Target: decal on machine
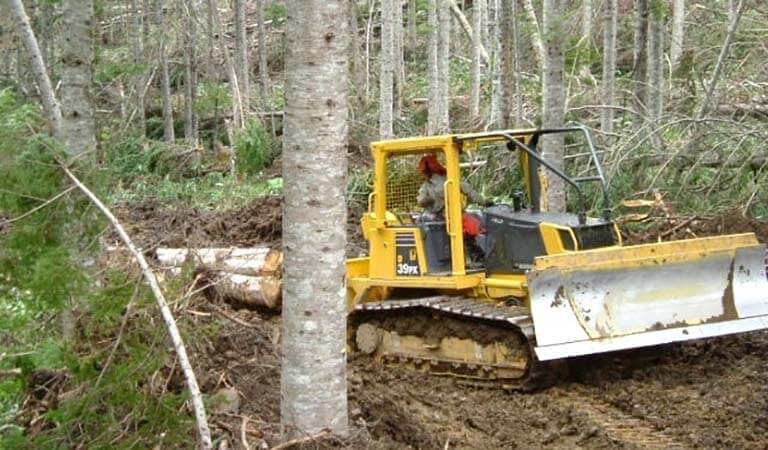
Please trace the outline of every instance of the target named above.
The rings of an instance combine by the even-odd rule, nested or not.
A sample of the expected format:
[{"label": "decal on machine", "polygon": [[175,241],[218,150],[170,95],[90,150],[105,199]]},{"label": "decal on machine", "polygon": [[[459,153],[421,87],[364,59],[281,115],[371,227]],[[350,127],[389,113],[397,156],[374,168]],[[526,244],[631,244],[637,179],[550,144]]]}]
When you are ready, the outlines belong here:
[{"label": "decal on machine", "polygon": [[396,264],[395,271],[397,276],[420,276],[420,268],[416,248],[416,243],[413,234],[409,233],[398,233],[396,236]]}]

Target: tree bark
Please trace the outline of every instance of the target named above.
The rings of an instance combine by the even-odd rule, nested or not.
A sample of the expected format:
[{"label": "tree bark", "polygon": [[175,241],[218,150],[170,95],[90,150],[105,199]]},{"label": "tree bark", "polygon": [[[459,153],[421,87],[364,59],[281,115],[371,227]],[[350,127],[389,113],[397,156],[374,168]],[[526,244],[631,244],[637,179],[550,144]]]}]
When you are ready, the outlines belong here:
[{"label": "tree bark", "polygon": [[491,58],[491,101],[489,119],[489,126],[493,128],[502,128],[501,120],[502,114],[502,105],[504,98],[502,79],[501,56],[502,48],[501,29],[499,21],[500,13],[500,0],[490,0],[488,16],[490,24],[489,30],[492,51]]},{"label": "tree bark", "polygon": [[474,121],[480,117],[481,75],[482,41],[481,31],[484,27],[483,18],[486,5],[486,0],[475,0],[472,13],[473,17],[474,27],[472,37],[472,76],[470,106],[470,118]]},{"label": "tree bark", "polygon": [[410,48],[414,47],[417,35],[416,36],[417,18],[417,4],[416,0],[407,0],[407,46]]},{"label": "tree bark", "polygon": [[250,108],[250,70],[248,54],[250,48],[246,28],[246,0],[234,0],[235,44],[235,54],[234,61],[240,98],[243,110],[246,115]]},{"label": "tree bark", "polygon": [[438,22],[439,37],[437,45],[438,85],[438,94],[437,98],[439,107],[436,126],[438,133],[447,133],[450,129],[450,47],[451,23],[450,0],[438,0],[437,16]]},{"label": "tree bark", "polygon": [[[564,20],[562,15],[563,7],[562,0],[543,0],[543,27],[544,45],[546,50],[544,59],[542,104],[542,127],[547,128],[554,128],[563,126],[565,97],[564,82],[564,49],[565,33]],[[542,168],[539,175],[542,180],[542,192],[540,210],[545,211],[563,212],[565,208],[565,187],[563,181]],[[562,134],[558,133],[541,136],[541,153],[542,157],[556,167],[562,169],[564,165],[564,139]]]},{"label": "tree bark", "polygon": [[670,61],[673,72],[677,68],[684,46],[685,18],[685,0],[673,0],[672,31],[670,45]]},{"label": "tree bark", "polygon": [[44,112],[50,128],[51,132],[54,136],[58,135],[62,127],[62,113],[59,105],[56,100],[50,80],[47,74],[45,64],[36,38],[32,30],[29,19],[25,11],[21,0],[4,0],[16,19],[17,30],[27,54],[40,94]]},{"label": "tree bark", "polygon": [[[472,27],[462,11],[456,3],[455,0],[446,0],[451,11],[461,26],[464,32],[470,40],[474,43],[474,31]],[[487,51],[483,45],[481,39],[480,44],[480,51],[484,62],[487,63],[489,58]]]},{"label": "tree bark", "polygon": [[268,41],[266,31],[265,0],[256,0],[258,24],[259,67],[260,97],[262,108],[268,108],[270,104],[270,99],[268,57]]},{"label": "tree bark", "polygon": [[283,344],[281,426],[284,440],[301,437],[328,429],[335,434],[347,435],[346,324],[345,255],[347,209],[345,200],[347,164],[346,157],[347,132],[348,34],[347,4],[342,1],[318,0],[288,0],[287,8],[285,71],[286,81],[285,132],[283,158],[284,198],[283,225],[283,243],[285,254],[283,302]]},{"label": "tree bark", "polygon": [[604,107],[601,111],[601,131],[609,135],[613,133],[613,129],[614,109],[613,110],[615,87],[616,55],[617,9],[617,0],[605,0],[604,23],[603,59],[602,92],[602,103]]},{"label": "tree bark", "polygon": [[170,82],[169,66],[166,45],[165,29],[164,27],[165,19],[163,10],[165,2],[159,0],[156,5],[156,25],[159,30],[159,54],[160,76],[162,96],[163,121],[164,125],[164,140],[169,143],[175,141],[175,135],[172,98]]},{"label": "tree bark", "polygon": [[633,127],[637,129],[641,127],[647,114],[646,108],[647,94],[646,82],[647,74],[647,52],[648,30],[648,15],[649,13],[648,0],[635,0],[635,18],[633,62],[633,108],[635,112],[633,122]]},{"label": "tree bark", "polygon": [[516,90],[516,85],[515,85],[518,68],[518,63],[514,53],[514,44],[515,39],[514,34],[516,22],[514,1],[508,0],[500,0],[499,11],[500,24],[505,24],[501,28],[500,62],[502,91],[505,94],[501,97],[499,108],[500,114],[500,126],[507,129],[511,124],[510,119],[512,115],[514,102],[516,99],[512,97]]},{"label": "tree bark", "polygon": [[394,59],[394,38],[393,34],[394,28],[394,11],[393,11],[395,0],[381,0],[381,39],[380,62],[380,86],[379,109],[379,139],[387,139],[393,136],[393,103]]}]

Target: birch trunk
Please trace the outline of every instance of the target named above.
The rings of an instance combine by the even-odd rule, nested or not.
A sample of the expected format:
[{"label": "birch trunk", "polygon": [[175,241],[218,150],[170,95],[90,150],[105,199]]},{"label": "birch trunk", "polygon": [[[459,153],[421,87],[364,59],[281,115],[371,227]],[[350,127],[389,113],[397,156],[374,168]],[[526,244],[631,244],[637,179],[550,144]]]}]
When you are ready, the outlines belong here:
[{"label": "birch trunk", "polygon": [[437,13],[439,36],[437,48],[438,82],[438,99],[439,110],[437,114],[437,122],[436,124],[438,133],[447,133],[450,129],[450,47],[451,19],[450,2],[453,0],[438,0],[438,6]]},{"label": "birch trunk", "polygon": [[603,109],[601,111],[601,131],[609,135],[613,133],[614,110],[612,107],[614,103],[615,85],[616,57],[617,8],[617,0],[605,0],[604,19],[603,63],[602,94]]},{"label": "birch trunk", "polygon": [[[230,86],[232,101],[232,111],[233,123],[238,130],[243,127],[245,117],[243,100],[241,97],[241,92],[236,68],[230,55],[226,45],[222,44],[221,52],[224,60]],[[218,9],[217,0],[208,0],[208,7],[210,18],[215,35],[219,38],[223,40],[223,36],[222,25]]]},{"label": "birch trunk", "polygon": [[393,9],[395,0],[381,0],[381,35],[380,68],[379,127],[379,139],[387,139],[393,136],[393,101],[394,49],[394,39],[393,32],[394,24],[393,19],[394,13]]},{"label": "birch trunk", "polygon": [[633,127],[637,129],[641,127],[647,114],[646,108],[647,94],[646,82],[647,72],[647,52],[648,30],[648,15],[649,13],[648,0],[636,0],[635,7],[635,20],[633,62],[633,107],[635,112],[633,122]]},{"label": "birch trunk", "polygon": [[[565,97],[564,84],[564,52],[565,30],[562,12],[562,0],[543,0],[543,31],[545,51],[543,76],[542,123],[543,128],[554,128],[563,126]],[[563,181],[544,169],[539,171],[542,182],[541,211],[561,212],[565,211],[565,193]],[[541,156],[556,167],[562,169],[564,165],[564,142],[563,135],[558,133],[541,136]]]},{"label": "birch trunk", "polygon": [[438,42],[439,36],[437,10],[439,0],[428,0],[428,23],[429,29],[428,52],[428,56],[429,86],[428,117],[428,128],[427,132],[430,136],[436,134],[438,129],[439,101],[439,87],[438,48]]},{"label": "birch trunk", "polygon": [[185,66],[184,85],[184,110],[185,140],[188,146],[196,147],[198,143],[198,132],[197,117],[195,109],[197,86],[197,59],[196,54],[197,32],[197,22],[194,15],[196,10],[195,0],[185,0],[183,4],[185,9],[184,13],[185,36],[186,44],[184,48],[184,62]]},{"label": "birch trunk", "polygon": [[133,79],[137,126],[140,136],[146,136],[146,123],[145,86],[146,79],[143,67],[145,63],[144,53],[143,28],[142,12],[140,11],[138,0],[130,0],[132,23],[131,35],[133,58],[133,62],[137,68],[137,72]]},{"label": "birch trunk", "polygon": [[265,0],[256,0],[258,23],[259,68],[260,100],[263,108],[270,108],[269,83],[268,54],[268,43],[266,31],[265,8]]},{"label": "birch trunk", "polygon": [[62,114],[61,137],[67,152],[73,156],[93,152],[96,148],[96,132],[92,94],[92,69],[94,52],[93,27],[93,0],[69,0],[62,3],[63,32],[66,36],[61,47],[61,78],[60,97]]},{"label": "birch trunk", "polygon": [[283,241],[285,256],[283,303],[283,342],[281,426],[284,439],[316,434],[325,429],[339,435],[348,434],[346,367],[346,317],[345,254],[347,209],[345,198],[347,165],[346,156],[347,133],[348,35],[347,4],[342,1],[312,0],[288,0],[287,5],[286,47],[285,64],[286,86],[285,127],[283,159],[284,196]]},{"label": "birch trunk", "polygon": [[[246,27],[246,0],[235,0],[234,4],[235,40],[235,53],[234,62],[240,99],[245,116],[250,109],[250,69],[248,57],[249,48]],[[242,117],[245,122],[246,117]]]},{"label": "birch trunk", "polygon": [[513,24],[515,20],[512,9],[514,1],[501,0],[498,11],[500,20],[501,30],[500,62],[502,91],[505,94],[501,97],[499,107],[500,115],[500,126],[507,129],[510,125],[510,118],[512,114],[513,104],[513,100],[512,95],[515,90],[515,82],[516,62],[513,53]]},{"label": "birch trunk", "polygon": [[175,136],[173,110],[170,81],[169,66],[166,47],[164,7],[165,2],[159,0],[156,5],[156,25],[158,30],[159,40],[159,54],[160,76],[162,96],[163,119],[164,127],[164,140],[167,142],[174,142]]},{"label": "birch trunk", "polygon": [[486,0],[475,0],[473,11],[473,18],[474,26],[472,38],[472,76],[470,106],[470,118],[474,121],[480,117],[481,74],[481,60],[482,54],[481,50],[482,42],[482,30],[484,27],[483,18],[486,5]]},{"label": "birch trunk", "polygon": [[670,61],[673,72],[677,68],[684,45],[685,19],[685,0],[674,0],[673,3],[672,30],[670,46]]},{"label": "birch trunk", "polygon": [[44,113],[51,129],[51,133],[55,136],[59,133],[62,127],[62,113],[59,105],[55,98],[54,93],[37,40],[32,30],[29,19],[25,11],[21,0],[5,0],[5,2],[13,14],[16,21],[17,30],[27,54],[38,88],[41,97]]},{"label": "birch trunk", "polygon": [[514,125],[518,127],[522,126],[523,118],[523,101],[521,87],[521,79],[520,74],[522,69],[520,64],[521,58],[520,53],[518,12],[517,7],[517,1],[511,2],[511,20],[510,25],[512,28],[512,35],[513,71],[514,69],[513,77],[515,108],[515,121]]}]

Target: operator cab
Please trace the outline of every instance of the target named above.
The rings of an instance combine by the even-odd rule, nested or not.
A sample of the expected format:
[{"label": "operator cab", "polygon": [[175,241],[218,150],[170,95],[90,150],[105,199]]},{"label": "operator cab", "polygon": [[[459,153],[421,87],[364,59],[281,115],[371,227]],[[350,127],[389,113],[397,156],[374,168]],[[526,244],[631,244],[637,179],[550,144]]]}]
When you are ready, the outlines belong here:
[{"label": "operator cab", "polygon": [[[373,143],[372,148],[375,163],[374,188],[369,199],[369,212],[363,217],[363,231],[370,244],[372,277],[388,279],[408,279],[465,275],[480,271],[490,274],[523,273],[530,269],[537,256],[616,245],[620,245],[620,236],[610,217],[606,183],[589,132],[582,126],[561,129],[509,131],[392,140]],[[576,133],[584,137],[589,151],[580,153],[589,161],[583,165],[597,174],[573,178],[540,157],[537,147],[542,135]],[[438,215],[424,214],[417,201],[419,190],[426,179],[418,170],[419,162],[426,155],[434,155],[445,169],[442,194],[445,203],[443,213]],[[575,191],[576,213],[554,213],[539,211],[540,197],[553,177],[560,178]],[[581,185],[595,182],[603,191],[603,217],[599,219],[587,218],[586,199]],[[490,206],[468,204],[461,188],[463,182],[469,183],[485,197],[500,200],[498,204]],[[466,235],[462,223],[467,220],[467,213],[476,216],[481,224],[480,236]],[[511,194],[508,186],[516,187]],[[379,262],[393,261],[391,265]]]}]

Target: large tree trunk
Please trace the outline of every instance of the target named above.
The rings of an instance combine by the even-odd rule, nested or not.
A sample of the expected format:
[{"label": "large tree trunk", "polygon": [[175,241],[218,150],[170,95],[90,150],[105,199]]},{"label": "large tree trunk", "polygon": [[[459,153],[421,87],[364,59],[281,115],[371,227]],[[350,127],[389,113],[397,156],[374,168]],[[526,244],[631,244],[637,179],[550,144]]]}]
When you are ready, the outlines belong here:
[{"label": "large tree trunk", "polygon": [[283,346],[281,422],[284,439],[317,433],[326,428],[339,435],[348,434],[346,369],[346,323],[345,254],[347,209],[345,200],[347,164],[346,157],[347,131],[348,35],[347,4],[342,1],[318,0],[287,0],[287,12],[285,69],[286,81],[285,132],[283,158],[284,197],[283,242],[285,257],[283,304]]},{"label": "large tree trunk", "polygon": [[437,113],[437,122],[436,124],[438,133],[447,133],[450,129],[450,47],[451,21],[450,0],[438,0],[437,16],[438,22],[439,37],[437,45],[438,85],[438,100],[439,110]]},{"label": "large tree trunk", "polygon": [[602,98],[603,108],[601,112],[601,131],[606,134],[613,134],[613,126],[614,112],[613,108],[615,88],[616,52],[617,10],[617,0],[605,0],[604,21],[603,65],[602,94]]},{"label": "large tree trunk", "polygon": [[677,68],[683,50],[684,42],[685,20],[685,0],[673,0],[672,30],[670,46],[670,61],[673,71]]},{"label": "large tree trunk", "polygon": [[195,0],[185,0],[184,5],[185,11],[183,11],[186,44],[184,47],[184,62],[185,66],[184,87],[184,112],[185,140],[189,146],[197,146],[198,140],[198,125],[195,107],[197,84],[197,63],[196,52],[197,32],[196,9]]},{"label": "large tree trunk", "polygon": [[380,62],[380,74],[379,121],[379,135],[380,139],[389,139],[393,134],[393,93],[394,57],[394,38],[393,34],[394,22],[394,13],[393,9],[395,0],[381,0],[381,39]]},{"label": "large tree trunk", "polygon": [[54,93],[37,40],[32,30],[29,19],[25,11],[21,0],[4,0],[15,16],[18,33],[26,50],[27,54],[38,88],[41,97],[44,113],[48,122],[53,135],[58,135],[62,127],[62,113],[59,105],[55,98]]},{"label": "large tree trunk", "polygon": [[247,115],[250,108],[250,70],[248,54],[250,48],[246,28],[246,0],[235,0],[234,4],[235,28],[235,56],[234,61],[240,97],[245,115]]},{"label": "large tree trunk", "polygon": [[633,106],[635,113],[633,120],[633,127],[637,129],[642,125],[647,114],[646,107],[647,88],[646,84],[647,72],[647,52],[648,30],[648,17],[649,11],[648,0],[635,0],[635,19],[634,40],[633,63]]},{"label": "large tree trunk", "polygon": [[162,96],[163,121],[164,125],[164,140],[167,142],[173,142],[175,138],[172,97],[171,92],[169,68],[166,46],[166,41],[164,23],[165,23],[163,7],[165,6],[163,1],[158,1],[156,5],[156,25],[159,30],[159,54],[160,76]]},{"label": "large tree trunk", "polygon": [[[564,53],[565,31],[563,16],[562,0],[543,0],[543,31],[545,51],[542,89],[543,89],[542,127],[547,128],[563,127],[565,103],[564,76]],[[565,191],[564,181],[542,168],[540,172],[543,187],[540,208],[544,211],[561,212],[565,210]],[[564,141],[562,133],[542,135],[541,150],[542,157],[557,168],[564,168]]]},{"label": "large tree trunk", "polygon": [[438,30],[438,14],[437,16],[438,3],[442,0],[428,0],[428,22],[429,32],[427,60],[429,87],[428,116],[428,125],[427,134],[434,135],[438,130],[439,100],[439,87],[438,48],[439,31]]}]

